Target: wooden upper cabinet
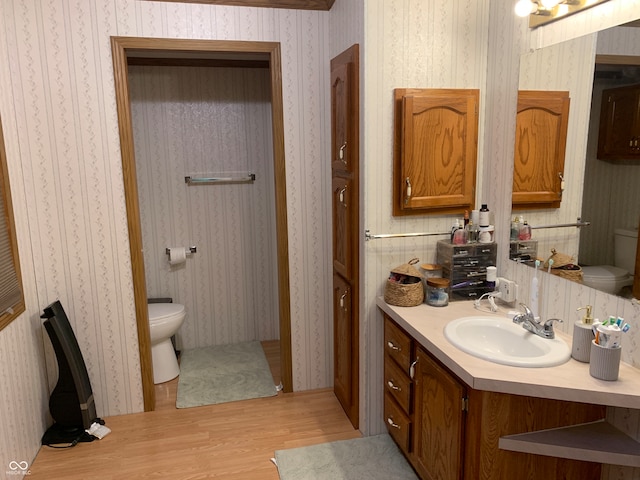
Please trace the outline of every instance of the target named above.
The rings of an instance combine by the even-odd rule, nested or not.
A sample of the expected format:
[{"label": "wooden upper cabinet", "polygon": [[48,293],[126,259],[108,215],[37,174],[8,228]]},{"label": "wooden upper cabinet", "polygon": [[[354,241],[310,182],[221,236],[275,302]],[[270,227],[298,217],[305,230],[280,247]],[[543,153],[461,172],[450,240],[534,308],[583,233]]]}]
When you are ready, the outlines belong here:
[{"label": "wooden upper cabinet", "polygon": [[394,130],[394,189],[393,212],[395,216],[431,213],[461,213],[474,207],[476,175],[479,91],[466,89],[395,89],[394,94],[395,121]]},{"label": "wooden upper cabinet", "polygon": [[562,198],[564,167],[570,100],[568,91],[519,91],[517,110],[512,203],[514,208],[559,208]]},{"label": "wooden upper cabinet", "polygon": [[640,159],[640,84],[625,87],[603,90],[600,120],[598,146],[598,159],[605,160]]}]

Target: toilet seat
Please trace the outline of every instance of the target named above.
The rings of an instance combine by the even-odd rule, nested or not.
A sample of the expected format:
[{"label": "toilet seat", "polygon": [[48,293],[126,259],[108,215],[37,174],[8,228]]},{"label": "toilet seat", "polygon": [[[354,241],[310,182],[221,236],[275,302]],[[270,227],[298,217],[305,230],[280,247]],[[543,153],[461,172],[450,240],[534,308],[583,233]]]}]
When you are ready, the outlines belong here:
[{"label": "toilet seat", "polygon": [[185,312],[185,306],[177,303],[153,303],[148,305],[148,310],[149,322],[152,324],[157,324],[182,314]]},{"label": "toilet seat", "polygon": [[613,294],[618,293],[621,288],[633,284],[633,277],[625,270],[621,268],[609,265],[598,265],[594,266],[588,266],[582,267],[583,273],[583,281],[585,285]]}]

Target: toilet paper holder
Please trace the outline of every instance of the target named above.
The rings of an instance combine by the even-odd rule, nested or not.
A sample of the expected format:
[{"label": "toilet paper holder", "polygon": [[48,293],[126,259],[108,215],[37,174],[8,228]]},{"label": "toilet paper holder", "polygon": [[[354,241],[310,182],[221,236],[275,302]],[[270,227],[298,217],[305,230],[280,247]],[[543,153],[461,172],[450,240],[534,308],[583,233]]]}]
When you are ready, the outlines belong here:
[{"label": "toilet paper holder", "polygon": [[[197,252],[197,250],[196,246],[192,246],[188,247],[185,247],[186,253],[188,254],[192,254]],[[168,246],[166,249],[166,254],[169,255],[170,253],[170,249]]]}]

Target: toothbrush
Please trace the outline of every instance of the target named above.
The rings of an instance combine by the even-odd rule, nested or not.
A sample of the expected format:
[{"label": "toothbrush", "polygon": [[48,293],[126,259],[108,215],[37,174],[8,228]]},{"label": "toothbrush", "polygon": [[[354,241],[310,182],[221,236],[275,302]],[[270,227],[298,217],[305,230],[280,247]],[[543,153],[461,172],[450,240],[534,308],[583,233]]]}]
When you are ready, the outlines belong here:
[{"label": "toothbrush", "polygon": [[531,291],[530,296],[531,310],[535,318],[539,316],[538,307],[538,280],[537,273],[540,266],[540,261],[535,259],[535,265],[534,276],[531,283]]},{"label": "toothbrush", "polygon": [[551,269],[554,262],[553,259],[549,259],[548,262],[548,271],[549,275],[551,273]]}]

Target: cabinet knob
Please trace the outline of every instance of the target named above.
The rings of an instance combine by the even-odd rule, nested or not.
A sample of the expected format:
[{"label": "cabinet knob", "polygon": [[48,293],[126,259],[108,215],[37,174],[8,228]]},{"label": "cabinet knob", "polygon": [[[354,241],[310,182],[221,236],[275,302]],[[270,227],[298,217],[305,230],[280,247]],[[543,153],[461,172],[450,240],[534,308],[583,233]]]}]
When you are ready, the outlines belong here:
[{"label": "cabinet knob", "polygon": [[400,425],[396,424],[393,420],[392,418],[388,417],[387,419],[387,423],[392,427],[397,429],[401,429]]},{"label": "cabinet knob", "polygon": [[408,178],[407,176],[405,181],[406,185],[406,190],[405,205],[409,204],[408,203],[411,198],[412,192],[412,188],[410,180],[409,176]]},{"label": "cabinet knob", "polygon": [[340,298],[339,303],[340,307],[346,310],[345,306],[345,302],[344,302],[346,295],[347,297],[348,292],[346,290]]},{"label": "cabinet knob", "polygon": [[392,341],[388,341],[387,344],[387,346],[391,349],[395,351],[401,351],[401,348],[395,345]]},{"label": "cabinet knob", "polygon": [[413,380],[415,375],[415,367],[419,360],[419,356],[415,361],[411,363],[409,371],[410,378]]},{"label": "cabinet knob", "polygon": [[401,388],[395,385],[392,380],[389,380],[387,383],[388,387],[393,390],[397,391],[401,391]]},{"label": "cabinet knob", "polygon": [[344,152],[346,148],[347,144],[346,140],[339,149],[339,154],[338,152],[339,160],[341,161],[346,165],[347,162],[346,161],[344,158],[345,156]]},{"label": "cabinet knob", "polygon": [[338,195],[339,197],[339,201],[345,208],[347,205],[344,200],[344,195],[347,187],[345,186],[340,190]]}]

